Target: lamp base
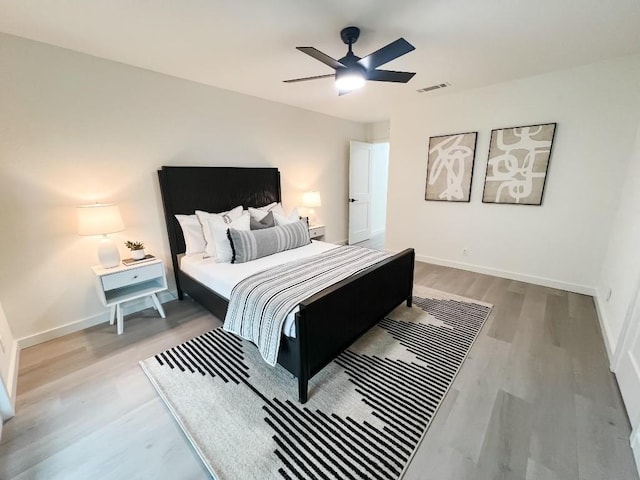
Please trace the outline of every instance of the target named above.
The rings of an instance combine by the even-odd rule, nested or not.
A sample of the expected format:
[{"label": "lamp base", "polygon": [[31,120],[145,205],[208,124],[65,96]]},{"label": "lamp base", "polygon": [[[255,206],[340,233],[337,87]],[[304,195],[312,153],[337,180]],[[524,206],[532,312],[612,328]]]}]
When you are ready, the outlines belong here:
[{"label": "lamp base", "polygon": [[112,239],[105,236],[106,237],[101,238],[99,243],[98,250],[98,258],[102,267],[105,268],[112,268],[117,267],[120,263],[120,255],[117,247],[115,243]]},{"label": "lamp base", "polygon": [[319,225],[319,221],[317,216],[313,208],[309,208],[308,211],[309,226],[314,226]]}]

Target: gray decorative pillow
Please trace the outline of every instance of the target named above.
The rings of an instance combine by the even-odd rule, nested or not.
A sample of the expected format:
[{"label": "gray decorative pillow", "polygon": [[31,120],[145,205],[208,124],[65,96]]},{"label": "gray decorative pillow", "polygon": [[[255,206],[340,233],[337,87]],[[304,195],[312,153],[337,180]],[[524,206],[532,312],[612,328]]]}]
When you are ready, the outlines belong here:
[{"label": "gray decorative pillow", "polygon": [[274,227],[275,223],[273,212],[269,211],[260,221],[253,217],[250,217],[250,230],[257,230]]},{"label": "gray decorative pillow", "polygon": [[232,248],[234,252],[232,263],[242,263],[283,251],[304,246],[311,242],[307,224],[303,221],[299,221],[288,224],[274,227],[251,231],[239,230],[232,228],[228,228],[228,234]]}]

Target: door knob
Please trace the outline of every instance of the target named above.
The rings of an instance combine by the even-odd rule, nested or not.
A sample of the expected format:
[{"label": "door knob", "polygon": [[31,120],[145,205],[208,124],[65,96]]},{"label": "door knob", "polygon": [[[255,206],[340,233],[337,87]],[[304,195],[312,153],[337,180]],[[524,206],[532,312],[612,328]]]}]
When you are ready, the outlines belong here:
[{"label": "door knob", "polygon": [[358,200],[351,198],[350,198],[347,200],[351,203],[355,202]]}]

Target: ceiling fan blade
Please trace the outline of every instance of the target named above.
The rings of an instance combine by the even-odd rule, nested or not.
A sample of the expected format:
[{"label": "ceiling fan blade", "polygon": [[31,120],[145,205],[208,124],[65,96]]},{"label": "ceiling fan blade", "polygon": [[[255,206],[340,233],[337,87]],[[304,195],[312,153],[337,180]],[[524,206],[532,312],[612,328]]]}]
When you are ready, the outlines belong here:
[{"label": "ceiling fan blade", "polygon": [[377,81],[390,82],[406,83],[416,74],[411,72],[403,72],[383,70],[372,70],[367,72],[367,80]]},{"label": "ceiling fan blade", "polygon": [[313,47],[295,47],[300,51],[329,66],[334,69],[345,67],[345,66],[333,58],[316,49]]},{"label": "ceiling fan blade", "polygon": [[335,78],[335,74],[325,74],[327,75],[323,75],[308,77],[293,79],[285,80],[282,82],[287,83],[293,83],[311,80],[313,80],[332,77],[330,78]]},{"label": "ceiling fan blade", "polygon": [[372,70],[390,61],[414,50],[416,48],[408,42],[403,37],[393,42],[365,57],[361,59],[357,62],[368,70]]}]

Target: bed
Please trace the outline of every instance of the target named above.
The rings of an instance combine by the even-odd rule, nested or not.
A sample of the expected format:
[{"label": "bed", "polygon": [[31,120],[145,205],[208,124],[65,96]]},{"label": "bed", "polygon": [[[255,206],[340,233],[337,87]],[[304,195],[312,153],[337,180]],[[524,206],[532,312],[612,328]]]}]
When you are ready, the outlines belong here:
[{"label": "bed", "polygon": [[[307,402],[309,380],[344,350],[392,310],[403,302],[411,306],[415,254],[413,249],[406,249],[374,265],[311,296],[300,303],[294,319],[295,336],[282,335],[277,362],[297,378],[300,404]],[[222,295],[196,280],[180,269],[180,259],[185,250],[185,241],[175,214],[190,215],[196,210],[212,212],[226,211],[238,205],[257,207],[281,201],[280,172],[275,168],[197,167],[184,167],[164,166],[158,173],[178,298],[183,301],[185,293],[219,318],[224,321],[229,301]]]}]

